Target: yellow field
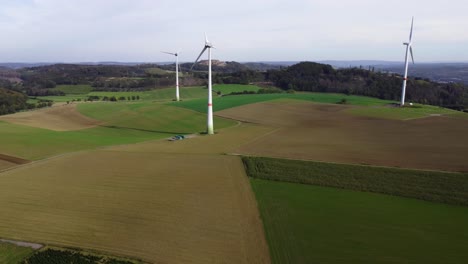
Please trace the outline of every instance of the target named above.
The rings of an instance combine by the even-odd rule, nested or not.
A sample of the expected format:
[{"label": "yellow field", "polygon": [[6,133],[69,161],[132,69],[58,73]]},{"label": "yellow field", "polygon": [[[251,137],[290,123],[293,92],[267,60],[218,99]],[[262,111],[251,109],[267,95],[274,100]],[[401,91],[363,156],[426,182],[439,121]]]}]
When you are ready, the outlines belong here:
[{"label": "yellow field", "polygon": [[16,169],[2,173],[0,179],[0,235],[5,238],[77,247],[140,258],[149,262],[166,263],[269,263],[269,256],[257,207],[240,159],[233,156],[219,155],[266,132],[268,129],[251,125],[241,125],[212,136],[202,136],[177,142],[159,141],[108,148],[101,150],[72,154],[24,165]]},{"label": "yellow field", "polygon": [[69,131],[90,128],[100,124],[100,122],[91,118],[85,116],[79,113],[76,109],[76,104],[63,104],[56,106],[33,111],[21,112],[4,116],[0,116],[0,120],[6,121],[11,123],[41,128],[58,131]]}]

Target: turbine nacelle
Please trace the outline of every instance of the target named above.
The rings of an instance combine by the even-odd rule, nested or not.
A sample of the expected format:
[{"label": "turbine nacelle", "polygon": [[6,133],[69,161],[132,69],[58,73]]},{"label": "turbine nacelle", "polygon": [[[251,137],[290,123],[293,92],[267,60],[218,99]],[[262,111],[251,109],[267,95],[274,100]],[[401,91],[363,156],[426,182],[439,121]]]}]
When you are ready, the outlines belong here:
[{"label": "turbine nacelle", "polygon": [[160,51],[163,53],[173,55],[177,57],[179,54],[179,52],[172,53],[170,52]]},{"label": "turbine nacelle", "polygon": [[209,49],[214,48],[214,47],[211,42],[208,41],[206,34],[205,35],[205,43],[204,47],[199,55],[190,69],[191,71],[193,68],[197,63],[200,58],[204,53],[207,49]]}]

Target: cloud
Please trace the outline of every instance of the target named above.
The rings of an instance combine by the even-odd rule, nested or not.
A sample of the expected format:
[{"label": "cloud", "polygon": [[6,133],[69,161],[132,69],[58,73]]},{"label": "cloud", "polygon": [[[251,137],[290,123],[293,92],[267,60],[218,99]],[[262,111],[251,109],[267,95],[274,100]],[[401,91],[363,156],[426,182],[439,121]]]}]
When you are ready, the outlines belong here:
[{"label": "cloud", "polygon": [[249,61],[264,60],[374,59],[401,60],[404,50],[401,45],[408,37],[411,16],[415,15],[415,48],[421,61],[446,60],[468,60],[468,55],[465,51],[468,43],[468,34],[464,34],[463,29],[468,27],[468,19],[464,13],[468,6],[465,1],[451,0],[450,4],[438,1],[368,0],[342,1],[307,0],[302,1],[294,0],[287,1],[279,0],[222,1],[208,0],[195,1],[143,0],[79,0],[22,0],[18,1],[0,1],[0,29],[4,36],[0,45],[0,61],[61,61],[65,62],[88,61],[164,61],[168,59],[159,50],[181,50],[181,60],[194,60],[203,45],[204,31],[218,48],[214,53],[214,57],[225,60]]}]

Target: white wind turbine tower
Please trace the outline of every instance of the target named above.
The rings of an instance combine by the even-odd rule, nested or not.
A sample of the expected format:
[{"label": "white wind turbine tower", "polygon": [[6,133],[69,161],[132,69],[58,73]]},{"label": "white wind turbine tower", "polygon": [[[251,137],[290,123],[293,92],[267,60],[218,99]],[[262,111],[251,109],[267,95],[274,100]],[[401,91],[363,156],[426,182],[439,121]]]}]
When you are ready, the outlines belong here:
[{"label": "white wind turbine tower", "polygon": [[412,43],[413,25],[414,17],[412,18],[410,34],[409,38],[409,42],[402,43],[404,44],[402,45],[406,45],[405,66],[404,78],[403,83],[402,90],[401,101],[400,105],[403,106],[404,106],[405,102],[405,97],[407,80],[408,70],[408,63],[409,65],[408,58],[410,53],[411,55],[411,56],[413,64],[414,64],[414,60],[412,47]]},{"label": "white wind turbine tower", "polygon": [[200,54],[194,63],[191,68],[192,71],[192,69],[206,50],[208,50],[208,106],[207,127],[207,134],[214,134],[213,119],[212,98],[212,82],[211,61],[211,48],[214,48],[212,44],[208,41],[206,34],[205,35],[205,45]]},{"label": "white wind turbine tower", "polygon": [[179,79],[178,75],[179,71],[178,58],[179,52],[174,53],[162,51],[160,52],[168,54],[175,56],[176,58],[176,101],[180,101],[179,90]]}]

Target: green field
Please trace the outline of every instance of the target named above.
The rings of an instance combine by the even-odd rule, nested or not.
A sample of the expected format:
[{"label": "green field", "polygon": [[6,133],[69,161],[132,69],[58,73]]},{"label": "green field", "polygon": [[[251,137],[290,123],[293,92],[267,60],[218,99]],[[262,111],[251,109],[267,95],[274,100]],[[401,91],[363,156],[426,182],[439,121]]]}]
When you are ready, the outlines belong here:
[{"label": "green field", "polygon": [[251,179],[251,184],[257,199],[267,238],[273,263],[441,263],[464,263],[468,258],[468,224],[468,208],[434,203],[379,194],[359,192],[307,185],[263,180],[259,179]]},{"label": "green field", "polygon": [[415,105],[415,107],[392,107],[388,106],[384,107],[375,107],[370,109],[362,107],[349,109],[348,112],[355,115],[365,116],[379,118],[392,119],[403,120],[419,118],[426,117],[433,115],[442,115],[465,118],[468,118],[468,114],[462,112],[440,107],[428,105]]},{"label": "green field", "polygon": [[[2,153],[32,160],[36,160],[63,153],[95,148],[105,146],[135,143],[155,139],[167,138],[175,134],[186,134],[203,132],[206,128],[206,115],[180,108],[164,105],[147,103],[120,104],[112,103],[98,103],[80,104],[78,108],[83,114],[105,122],[100,126],[82,130],[62,132],[13,124],[0,121],[0,129],[1,133],[0,142]],[[216,129],[232,126],[235,122],[227,119],[215,118]]]},{"label": "green field", "polygon": [[33,253],[34,251],[32,248],[15,246],[14,244],[0,242],[0,263],[3,264],[18,264],[24,259]]},{"label": "green field", "polygon": [[243,157],[244,165],[249,176],[261,179],[314,185],[334,187],[359,191],[373,192],[393,195],[451,204],[468,206],[468,174],[404,169],[341,164],[306,161],[253,157]]},{"label": "green field", "polygon": [[[279,99],[291,99],[304,100],[322,103],[332,103],[334,104],[339,102],[343,99],[346,99],[348,104],[353,105],[372,106],[388,104],[391,101],[387,101],[374,98],[359,96],[347,96],[343,94],[307,93],[298,93],[292,94],[283,93],[279,94],[265,94],[243,95],[227,96],[219,97],[213,96],[213,105],[214,111],[219,111],[230,108],[243,105]],[[190,101],[178,102],[177,106],[186,108],[201,112],[206,112],[207,110],[206,104],[207,102],[205,98],[191,100]]]},{"label": "green field", "polygon": [[[40,99],[52,100],[56,102],[63,102],[81,99],[83,100],[90,96],[110,97],[115,96],[116,98],[123,97],[139,96],[140,100],[163,101],[168,101],[175,98],[175,88],[169,88],[157,89],[146,91],[113,92],[96,91],[92,91],[92,87],[89,85],[60,85],[51,90],[57,90],[65,92],[66,96],[49,96],[37,97]],[[232,92],[253,91],[258,91],[260,88],[254,85],[225,84],[213,85],[213,89],[216,95],[217,90],[223,94],[228,94]],[[203,87],[180,87],[180,98],[183,100],[198,98],[207,98],[207,89]]]}]

